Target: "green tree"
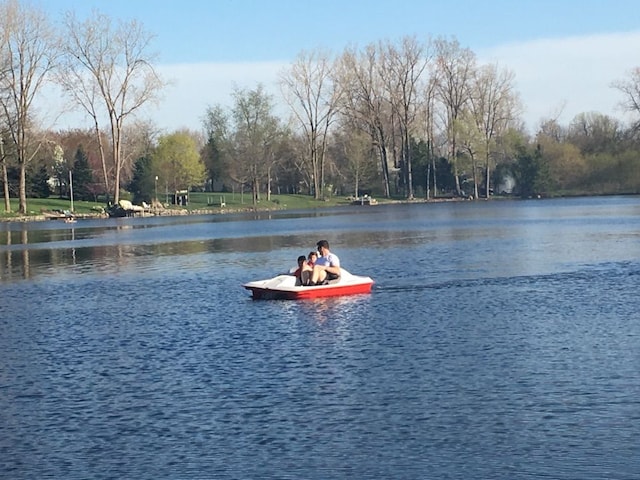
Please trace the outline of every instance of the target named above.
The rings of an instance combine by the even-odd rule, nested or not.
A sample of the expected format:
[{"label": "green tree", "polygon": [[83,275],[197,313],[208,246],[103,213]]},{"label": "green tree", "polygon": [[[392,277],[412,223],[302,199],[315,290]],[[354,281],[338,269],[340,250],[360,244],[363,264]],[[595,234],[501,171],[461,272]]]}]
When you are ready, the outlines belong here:
[{"label": "green tree", "polygon": [[196,141],[191,134],[185,131],[180,131],[160,137],[152,158],[153,162],[152,169],[159,173],[151,173],[153,180],[158,174],[160,184],[164,184],[173,191],[189,189],[196,186],[201,187],[206,179],[206,171],[198,150]]},{"label": "green tree", "polygon": [[153,172],[152,158],[148,157],[141,157],[135,162],[134,166],[133,177],[127,188],[133,197],[132,200],[134,204],[140,204],[143,202],[151,203],[155,199],[156,191],[155,192],[156,184],[155,175]]},{"label": "green tree", "polygon": [[549,169],[550,182],[548,186],[555,190],[569,190],[575,188],[584,183],[585,175],[587,171],[586,161],[577,146],[568,142],[559,143],[547,138],[542,137],[540,140],[541,149],[545,162]]},{"label": "green tree", "polygon": [[517,193],[523,198],[527,198],[537,196],[547,192],[549,181],[549,170],[547,165],[543,158],[540,145],[533,152],[525,148],[520,148],[517,154],[514,172]]},{"label": "green tree", "polygon": [[88,159],[81,144],[76,151],[73,170],[73,193],[75,199],[87,201],[92,200],[91,187],[93,183],[93,176],[91,168],[90,170]]},{"label": "green tree", "polygon": [[45,165],[41,165],[39,169],[36,173],[31,176],[30,181],[30,186],[29,190],[32,196],[36,198],[46,198],[50,196],[51,190],[48,182],[49,178],[49,174],[47,169]]},{"label": "green tree", "polygon": [[413,165],[412,163],[413,172],[412,178],[413,184],[413,191],[418,192],[423,191],[425,198],[428,185],[429,178],[432,174],[431,169],[432,162],[430,156],[430,151],[427,142],[421,140],[417,141],[414,137],[411,139],[411,150],[413,158]]},{"label": "green tree", "polygon": [[204,126],[207,137],[207,142],[203,148],[201,155],[207,170],[208,179],[207,183],[211,191],[215,190],[215,185],[223,184],[228,175],[229,161],[227,150],[228,134],[229,124],[228,115],[220,105],[207,108],[204,121]]}]

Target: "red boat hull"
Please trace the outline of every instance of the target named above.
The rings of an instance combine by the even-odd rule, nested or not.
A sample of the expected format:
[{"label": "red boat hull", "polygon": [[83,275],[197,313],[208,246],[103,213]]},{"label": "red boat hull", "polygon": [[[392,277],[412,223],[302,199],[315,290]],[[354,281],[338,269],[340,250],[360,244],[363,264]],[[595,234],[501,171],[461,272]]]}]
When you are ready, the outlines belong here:
[{"label": "red boat hull", "polygon": [[255,300],[269,300],[273,299],[294,300],[298,300],[350,295],[363,294],[371,293],[373,282],[367,283],[345,285],[328,285],[309,287],[302,287],[296,291],[264,288],[246,286],[245,288],[252,291],[252,298]]}]

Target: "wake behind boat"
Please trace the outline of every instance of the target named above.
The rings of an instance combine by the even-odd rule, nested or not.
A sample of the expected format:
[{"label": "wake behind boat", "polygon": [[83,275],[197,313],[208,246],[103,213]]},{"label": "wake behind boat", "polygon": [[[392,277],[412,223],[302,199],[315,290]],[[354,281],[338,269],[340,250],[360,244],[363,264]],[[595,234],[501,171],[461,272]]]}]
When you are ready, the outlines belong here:
[{"label": "wake behind boat", "polygon": [[255,281],[244,284],[243,287],[251,291],[254,300],[263,299],[281,299],[294,300],[370,293],[374,282],[370,277],[354,275],[342,268],[340,278],[323,285],[304,286],[300,285],[297,278],[293,275],[279,275],[270,279]]}]

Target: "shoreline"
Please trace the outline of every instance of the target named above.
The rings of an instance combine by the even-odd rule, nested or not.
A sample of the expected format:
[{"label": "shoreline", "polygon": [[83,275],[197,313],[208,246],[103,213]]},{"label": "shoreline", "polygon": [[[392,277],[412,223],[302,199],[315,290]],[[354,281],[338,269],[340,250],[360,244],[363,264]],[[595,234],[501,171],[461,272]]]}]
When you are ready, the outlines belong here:
[{"label": "shoreline", "polygon": [[[111,217],[106,213],[80,213],[73,216],[77,219],[89,219],[93,220],[115,218],[144,218],[158,216],[220,215],[257,212],[267,212],[293,210],[294,209],[280,206],[272,208],[268,207],[260,207],[246,206],[238,208],[201,208],[192,210],[180,209],[153,209],[140,215],[136,215],[129,217]],[[499,196],[488,199],[484,198],[446,197],[427,199],[380,200],[374,205],[362,205],[362,208],[375,208],[381,205],[429,203],[470,202],[502,201],[509,200],[528,200],[513,196]],[[0,216],[0,223],[21,223],[50,221],[64,221],[64,217],[53,217],[44,213],[39,214],[8,217]],[[639,195],[636,193],[618,193],[612,194],[572,195],[548,196],[541,196],[536,198],[542,200],[556,198],[595,197],[612,196],[630,196]],[[302,209],[321,209],[352,206],[352,203],[341,203],[333,205],[308,207]]]},{"label": "shoreline", "polygon": [[[76,220],[89,219],[131,218],[168,217],[198,215],[223,215],[243,213],[280,211],[293,210],[285,207],[246,207],[224,208],[217,207],[213,209],[207,208],[200,208],[191,210],[181,209],[153,209],[130,216],[116,217],[111,217],[106,213],[79,213],[72,215]],[[0,223],[8,223],[12,222],[19,223],[35,222],[58,221],[64,221],[65,216],[52,216],[45,213],[17,216],[13,217],[0,217]],[[349,204],[338,204],[338,205],[310,207],[309,209],[317,209],[349,206]],[[384,203],[391,204],[400,203],[427,202],[424,200],[416,201],[388,201]]]},{"label": "shoreline", "polygon": [[[84,213],[74,214],[72,217],[78,220],[91,220],[115,218],[138,218],[161,217],[178,216],[201,215],[213,215],[243,213],[262,211],[266,211],[287,210],[282,208],[266,208],[260,209],[248,208],[230,209],[218,209],[214,210],[208,209],[186,210],[174,210],[168,209],[149,212],[128,217],[111,217],[105,213]],[[25,215],[13,217],[0,217],[0,222],[5,223],[10,223],[12,222],[19,223],[55,221],[60,221],[64,222],[65,217],[52,217],[45,214],[38,214],[36,215]]]}]

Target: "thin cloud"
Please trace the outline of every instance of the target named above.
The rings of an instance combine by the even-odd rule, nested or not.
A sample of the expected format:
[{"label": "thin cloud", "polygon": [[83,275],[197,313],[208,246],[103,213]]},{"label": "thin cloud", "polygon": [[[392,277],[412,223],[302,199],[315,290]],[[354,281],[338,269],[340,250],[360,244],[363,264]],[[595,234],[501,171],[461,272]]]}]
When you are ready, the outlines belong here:
[{"label": "thin cloud", "polygon": [[[633,67],[640,66],[640,32],[618,33],[543,39],[527,42],[507,44],[476,52],[481,63],[495,63],[514,72],[516,88],[520,95],[524,108],[523,119],[530,130],[535,130],[542,119],[555,118],[562,124],[568,124],[578,113],[597,112],[625,120],[623,112],[617,107],[622,99],[620,91],[611,87],[612,82],[626,78]],[[285,61],[267,62],[170,64],[158,66],[159,74],[170,83],[162,93],[162,98],[157,105],[150,105],[140,113],[166,131],[188,128],[198,130],[202,128],[202,120],[207,108],[217,104],[231,107],[234,88],[255,88],[260,82],[267,92],[273,95],[277,103],[281,103],[278,81],[279,74],[291,65]],[[67,113],[56,119],[56,128],[86,127],[88,119],[80,113]],[[40,110],[49,112],[62,111],[63,101],[58,93],[48,95]]]},{"label": "thin cloud", "polygon": [[256,62],[254,63],[206,63],[163,65],[158,68],[160,75],[170,83],[163,93],[164,99],[155,112],[150,112],[152,118],[156,118],[161,127],[171,130],[182,128],[200,129],[202,125],[202,119],[208,107],[218,104],[227,107],[231,106],[233,93],[236,88],[245,89],[255,88],[258,84],[262,84],[267,92],[273,95],[279,94],[277,83],[279,73],[290,64],[283,62]]},{"label": "thin cloud", "polygon": [[515,72],[516,88],[520,93],[525,110],[524,121],[531,128],[535,128],[543,118],[556,118],[562,124],[569,123],[578,113],[597,112],[623,119],[624,115],[617,106],[622,99],[619,91],[611,87],[612,82],[625,78],[633,68],[640,64],[640,58],[637,53],[640,48],[640,32],[619,33],[546,39],[505,45],[479,52],[479,59],[483,62],[494,62]]}]

